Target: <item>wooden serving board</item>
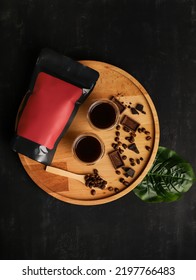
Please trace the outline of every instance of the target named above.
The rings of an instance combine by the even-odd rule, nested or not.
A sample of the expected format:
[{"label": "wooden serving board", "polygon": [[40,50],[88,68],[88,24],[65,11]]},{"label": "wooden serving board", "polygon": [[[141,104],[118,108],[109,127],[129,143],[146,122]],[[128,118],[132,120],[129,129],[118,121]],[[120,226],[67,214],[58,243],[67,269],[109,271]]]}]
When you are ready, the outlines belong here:
[{"label": "wooden serving board", "polygon": [[[51,174],[45,171],[45,166],[20,154],[19,156],[23,166],[30,177],[38,186],[50,195],[65,202],[81,205],[97,205],[113,201],[125,195],[135,188],[143,179],[151,167],[157,152],[159,141],[159,124],[156,110],[150,97],[141,84],[133,77],[122,69],[105,63],[94,61],[81,61],[81,63],[98,71],[100,75],[96,85],[91,94],[85,102],[80,108],[75,118],[70,127],[58,145],[52,164],[52,166],[80,174],[91,173],[95,167],[99,171],[99,175],[108,182],[107,187],[103,190],[96,188],[96,194],[92,195],[89,187],[73,179],[69,179],[58,175]],[[124,178],[131,184],[127,187],[119,181],[124,172],[121,167],[119,170],[121,174],[117,175],[108,155],[113,149],[112,146],[115,137],[116,129],[106,131],[93,129],[88,122],[87,117],[87,112],[90,105],[93,101],[102,98],[110,98],[114,96],[120,101],[127,105],[126,110],[121,114],[121,118],[125,115],[127,115],[136,121],[140,123],[140,128],[144,127],[150,134],[151,140],[146,140],[147,135],[143,132],[136,132],[135,142],[139,151],[139,155],[126,148],[122,154],[128,157],[124,162],[126,167],[132,167],[135,171],[133,178]],[[72,154],[72,145],[75,138],[85,132],[92,132],[98,135],[103,141],[105,145],[105,153],[102,159],[94,165],[88,166],[78,161]],[[145,113],[141,113],[133,115],[128,107],[130,105],[134,107],[138,103],[143,105]],[[129,144],[125,138],[128,134],[121,126],[120,133],[120,142]],[[143,158],[140,163],[133,166],[130,165],[130,158],[137,159]],[[109,191],[108,187],[112,187],[113,191]],[[144,147],[149,146],[150,152]]]}]

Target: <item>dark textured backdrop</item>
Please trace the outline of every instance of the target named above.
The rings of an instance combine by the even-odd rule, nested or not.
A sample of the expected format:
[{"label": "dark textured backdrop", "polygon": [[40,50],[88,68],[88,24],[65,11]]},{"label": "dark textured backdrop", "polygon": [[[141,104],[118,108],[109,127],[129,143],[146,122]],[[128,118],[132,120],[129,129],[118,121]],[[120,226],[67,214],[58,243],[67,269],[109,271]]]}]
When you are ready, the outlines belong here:
[{"label": "dark textured backdrop", "polygon": [[37,55],[42,47],[49,47],[75,59],[89,59],[107,62],[122,68],[138,79],[151,95],[159,115],[161,130],[160,144],[176,151],[196,168],[196,123],[196,0],[189,0],[62,0],[1,0],[0,5],[0,188],[0,259],[196,259],[196,186],[194,185],[181,201],[168,204],[147,204],[141,201],[132,193],[118,200],[108,204],[90,207],[75,206],[61,202],[46,194],[31,181],[25,172],[16,154],[10,150],[10,141],[14,131],[14,121],[19,104],[26,91]]}]

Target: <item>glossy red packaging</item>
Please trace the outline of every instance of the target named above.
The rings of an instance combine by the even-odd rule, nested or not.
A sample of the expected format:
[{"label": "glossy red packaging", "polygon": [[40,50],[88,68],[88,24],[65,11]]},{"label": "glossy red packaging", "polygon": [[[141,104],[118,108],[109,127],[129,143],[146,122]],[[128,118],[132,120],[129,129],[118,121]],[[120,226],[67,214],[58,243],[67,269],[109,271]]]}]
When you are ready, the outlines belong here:
[{"label": "glossy red packaging", "polygon": [[67,57],[48,49],[43,49],[38,58],[30,84],[29,88],[20,108],[18,114],[16,128],[16,134],[13,140],[12,147],[14,151],[25,155],[35,160],[48,165],[50,164],[53,158],[57,145],[67,129],[68,129],[79,107],[90,94],[99,76],[98,72],[75,61]]}]

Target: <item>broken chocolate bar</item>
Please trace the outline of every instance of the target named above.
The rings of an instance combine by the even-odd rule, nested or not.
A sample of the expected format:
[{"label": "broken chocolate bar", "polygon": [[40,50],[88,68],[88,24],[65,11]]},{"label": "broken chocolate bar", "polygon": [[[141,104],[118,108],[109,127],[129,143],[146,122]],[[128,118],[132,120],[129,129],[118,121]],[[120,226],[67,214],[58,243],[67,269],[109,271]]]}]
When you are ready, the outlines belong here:
[{"label": "broken chocolate bar", "polygon": [[132,109],[130,109],[132,114],[139,114],[137,110],[133,107],[130,108]]},{"label": "broken chocolate bar", "polygon": [[130,167],[126,168],[124,168],[126,178],[127,177],[133,177],[135,173],[135,170]]},{"label": "broken chocolate bar", "polygon": [[119,152],[116,150],[113,151],[109,153],[108,154],[110,159],[112,163],[114,168],[117,169],[125,165],[124,164],[124,163],[121,157]]},{"label": "broken chocolate bar", "polygon": [[128,148],[128,149],[133,151],[138,154],[139,154],[139,151],[135,143],[133,143],[129,145]]},{"label": "broken chocolate bar", "polygon": [[135,132],[136,132],[138,127],[139,127],[140,124],[126,115],[124,115],[120,123],[125,127],[134,131]]},{"label": "broken chocolate bar", "polygon": [[120,114],[127,108],[117,99],[113,96],[112,95],[111,101],[113,101],[117,106],[119,110]]},{"label": "broken chocolate bar", "polygon": [[138,103],[135,108],[137,110],[141,112],[143,112],[143,105]]}]

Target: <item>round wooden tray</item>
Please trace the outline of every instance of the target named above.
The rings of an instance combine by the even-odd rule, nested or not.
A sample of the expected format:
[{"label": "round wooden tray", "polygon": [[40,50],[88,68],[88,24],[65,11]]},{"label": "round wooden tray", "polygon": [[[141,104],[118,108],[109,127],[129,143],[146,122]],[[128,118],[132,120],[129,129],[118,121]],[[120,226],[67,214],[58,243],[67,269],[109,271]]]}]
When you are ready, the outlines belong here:
[{"label": "round wooden tray", "polygon": [[[80,108],[75,118],[70,127],[58,145],[52,164],[52,166],[80,174],[91,173],[95,167],[99,171],[99,175],[108,182],[107,187],[103,190],[96,188],[96,194],[92,196],[90,188],[75,180],[45,172],[45,166],[23,155],[19,154],[20,159],[24,168],[33,181],[42,189],[50,195],[65,202],[81,205],[97,205],[113,201],[125,195],[135,188],[143,179],[151,167],[157,152],[159,141],[159,125],[157,113],[150,97],[141,84],[127,72],[112,65],[101,62],[93,61],[81,61],[81,63],[98,71],[100,75],[96,85],[91,94]],[[127,115],[136,121],[140,123],[140,128],[144,128],[150,132],[151,140],[146,140],[147,135],[143,132],[136,132],[135,142],[140,153],[138,154],[126,148],[122,154],[128,157],[124,161],[125,167],[130,167],[130,158],[137,159],[143,158],[139,163],[132,167],[135,171],[135,176],[125,179],[131,184],[127,187],[119,181],[124,172],[120,169],[121,174],[117,175],[108,155],[113,149],[112,144],[114,141],[116,129],[105,131],[93,129],[89,124],[87,118],[87,112],[90,105],[93,101],[102,98],[110,98],[114,96],[120,101],[128,106],[120,116]],[[71,147],[73,142],[76,137],[85,132],[91,132],[95,133],[104,141],[105,147],[105,153],[102,159],[94,165],[88,166],[80,162],[73,156]],[[133,108],[138,103],[143,105],[145,113],[132,114],[130,108],[130,103]],[[120,135],[120,142],[129,144],[125,138],[128,134],[121,126]],[[146,150],[146,146],[150,146],[150,151]],[[112,192],[107,188],[112,187]]]}]

